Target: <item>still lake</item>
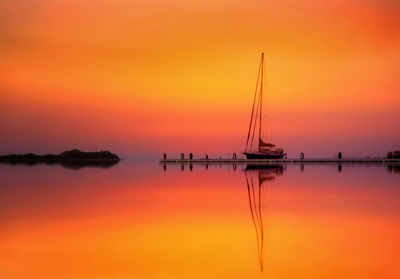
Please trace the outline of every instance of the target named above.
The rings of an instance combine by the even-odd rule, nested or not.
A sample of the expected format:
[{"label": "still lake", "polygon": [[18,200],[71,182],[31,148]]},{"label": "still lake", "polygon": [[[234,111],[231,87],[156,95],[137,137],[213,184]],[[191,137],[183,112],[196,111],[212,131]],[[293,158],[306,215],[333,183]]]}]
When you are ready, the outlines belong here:
[{"label": "still lake", "polygon": [[17,166],[0,164],[0,279],[43,278],[268,278],[400,278],[400,166],[380,164],[284,164],[276,166],[256,167],[243,164],[195,164],[191,165],[149,163],[142,164],[126,160],[110,168],[89,168],[71,169],[56,165]]}]

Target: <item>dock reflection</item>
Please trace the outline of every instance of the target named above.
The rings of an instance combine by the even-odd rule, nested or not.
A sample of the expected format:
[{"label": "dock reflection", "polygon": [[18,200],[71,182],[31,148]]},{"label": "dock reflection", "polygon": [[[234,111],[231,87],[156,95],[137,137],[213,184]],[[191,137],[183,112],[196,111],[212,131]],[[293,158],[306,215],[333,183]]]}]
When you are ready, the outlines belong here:
[{"label": "dock reflection", "polygon": [[301,173],[306,172],[307,168],[311,168],[317,165],[320,166],[329,166],[337,168],[337,171],[340,173],[344,170],[350,166],[362,166],[369,167],[373,166],[377,167],[380,166],[386,168],[387,172],[398,174],[400,173],[400,162],[357,162],[359,161],[351,162],[347,161],[338,163],[336,162],[303,162],[277,163],[279,164],[271,163],[256,163],[250,164],[243,162],[217,162],[213,161],[207,162],[202,161],[200,162],[195,161],[191,162],[165,162],[161,163],[163,171],[167,171],[168,168],[175,169],[173,168],[179,167],[182,172],[186,170],[192,171],[197,170],[208,170],[212,168],[226,169],[236,171],[237,169],[241,170],[260,169],[276,169],[281,167],[286,169],[286,166],[291,165],[297,165]]},{"label": "dock reflection", "polygon": [[264,270],[264,260],[263,256],[266,240],[264,232],[263,211],[263,199],[266,198],[264,208],[268,208],[268,204],[270,199],[269,182],[275,179],[276,176],[282,175],[286,169],[286,165],[247,165],[244,171],[245,173],[249,204],[251,217],[253,222],[256,234],[257,250],[258,261],[261,272]]}]

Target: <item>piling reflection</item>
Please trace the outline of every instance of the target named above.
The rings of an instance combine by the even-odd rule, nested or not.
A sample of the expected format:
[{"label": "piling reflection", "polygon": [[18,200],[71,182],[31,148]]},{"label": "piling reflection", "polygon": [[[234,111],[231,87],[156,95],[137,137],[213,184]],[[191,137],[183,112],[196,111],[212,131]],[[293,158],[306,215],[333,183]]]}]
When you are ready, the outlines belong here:
[{"label": "piling reflection", "polygon": [[390,164],[387,164],[387,171],[391,173],[394,172],[392,173],[400,174],[400,163],[394,163]]},{"label": "piling reflection", "polygon": [[[286,168],[286,166],[280,165],[247,165],[244,171],[245,173],[248,196],[250,211],[256,234],[257,250],[258,261],[261,272],[264,270],[264,261],[263,254],[266,241],[264,232],[263,213],[263,206],[268,209],[268,204],[270,197],[268,186],[268,182],[272,181],[277,176],[282,175]],[[265,207],[262,202],[264,197],[266,200]]]}]

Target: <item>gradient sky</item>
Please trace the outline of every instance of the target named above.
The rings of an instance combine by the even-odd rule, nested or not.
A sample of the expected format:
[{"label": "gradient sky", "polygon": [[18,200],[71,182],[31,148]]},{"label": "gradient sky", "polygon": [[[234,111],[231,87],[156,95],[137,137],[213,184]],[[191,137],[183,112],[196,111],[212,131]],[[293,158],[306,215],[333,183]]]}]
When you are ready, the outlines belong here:
[{"label": "gradient sky", "polygon": [[266,77],[268,100],[264,105],[268,114],[268,124],[264,129],[266,138],[285,148],[289,155],[296,158],[301,151],[311,156],[332,156],[341,150],[345,156],[377,156],[400,147],[400,16],[400,1],[388,0],[319,1],[315,0],[229,1],[225,0],[199,1],[57,0],[0,0],[0,153],[21,152],[58,152],[74,147],[87,150],[107,149],[126,157],[134,155],[188,152],[226,155],[244,148],[259,60],[262,50],[266,55]]}]

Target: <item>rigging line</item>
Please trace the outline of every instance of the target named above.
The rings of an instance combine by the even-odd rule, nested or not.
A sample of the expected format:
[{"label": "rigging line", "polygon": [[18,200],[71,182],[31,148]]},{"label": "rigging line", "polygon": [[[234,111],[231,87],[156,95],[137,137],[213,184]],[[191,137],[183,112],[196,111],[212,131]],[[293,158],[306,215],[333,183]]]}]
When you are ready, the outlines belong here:
[{"label": "rigging line", "polygon": [[255,213],[256,218],[257,216],[257,222],[259,225],[260,221],[259,216],[258,217],[257,204],[256,206],[257,201],[255,193],[254,184],[253,179],[251,173],[250,174],[250,178],[252,191],[253,201],[253,206]]},{"label": "rigging line", "polygon": [[264,66],[264,54],[262,51],[261,64],[261,75],[260,92],[260,115],[259,132],[259,139],[263,138],[262,137],[262,107],[263,103],[262,102],[263,86],[263,82]]},{"label": "rigging line", "polygon": [[[247,187],[248,191],[248,195],[250,210],[253,223],[256,232],[257,248],[257,254],[259,258],[259,237],[257,225],[254,217],[253,206],[253,204],[251,198],[249,182],[247,172],[245,172]],[[251,174],[250,172],[250,176],[251,178]],[[261,269],[262,271],[262,266]]]},{"label": "rigging line", "polygon": [[[269,186],[268,183],[265,189],[264,187],[263,190],[267,193],[262,195],[267,196],[267,199],[264,208],[264,213],[266,212],[268,218],[269,213],[271,210],[271,204],[272,188],[274,185],[274,180],[272,180],[269,182]],[[266,246],[268,245],[268,240],[269,226],[268,221],[264,229],[264,225],[263,227],[263,237],[264,235],[264,231],[266,236],[264,241],[264,238],[263,240],[263,246],[267,247]]]},{"label": "rigging line", "polygon": [[250,172],[250,177],[252,192],[253,200],[252,207],[256,217],[255,220],[255,224],[257,236],[257,251],[258,259],[261,271],[263,271],[263,264],[261,260],[262,254],[262,252],[260,248],[262,247],[262,243],[260,240],[262,234],[261,230],[262,230],[260,221],[260,217],[257,208],[257,203],[259,203],[259,199],[258,202],[256,196],[255,192],[256,192],[254,184],[255,184],[253,179],[252,172]]},{"label": "rigging line", "polygon": [[250,135],[253,119],[254,110],[256,99],[258,89],[259,79],[261,68],[261,62],[260,60],[259,67],[257,76],[256,89],[255,87],[255,92],[253,100],[252,112],[251,115],[249,128],[248,133],[247,139],[246,143],[245,152],[247,151]]},{"label": "rigging line", "polygon": [[266,132],[266,138],[271,140],[270,133],[271,128],[269,124],[272,122],[268,120],[270,119],[269,101],[269,92],[270,92],[268,80],[268,66],[266,62],[265,61],[268,59],[266,53],[264,56],[264,64],[263,70],[264,68],[263,78],[264,82],[263,83],[263,100],[264,116],[263,118],[265,123],[263,128],[267,128],[263,130],[263,134],[264,136]]},{"label": "rigging line", "polygon": [[260,105],[260,96],[258,99],[256,111],[255,119],[254,123],[253,128],[252,136],[250,149],[252,149],[253,143],[255,132],[256,126],[257,124],[258,112]]},{"label": "rigging line", "polygon": [[262,194],[262,184],[259,180],[259,196],[258,200],[259,206],[260,226],[260,238],[261,236],[260,253],[261,271],[263,271],[263,252],[264,236],[264,232],[262,216],[262,198],[261,200]]},{"label": "rigging line", "polygon": [[[267,103],[264,106],[265,114],[264,112],[265,117],[264,117],[266,124],[264,125],[264,129],[266,127],[267,136],[270,141],[273,142],[273,136],[271,124],[272,122],[272,116],[270,108],[270,98],[271,94],[270,85],[268,77],[269,75],[268,67],[267,63],[264,62],[264,81],[265,79],[263,90],[264,95],[265,95],[263,99],[264,103]],[[265,60],[268,60],[267,54],[265,54]]]},{"label": "rigging line", "polygon": [[260,60],[261,72],[261,78],[260,89],[260,93],[258,97],[258,103],[256,111],[254,127],[253,126],[253,131],[251,145],[251,147],[252,149],[255,132],[256,127],[258,112],[258,110],[260,110],[260,114],[259,133],[259,139],[261,139],[261,132],[262,120],[261,122],[262,114],[262,91],[263,73],[263,69],[264,53],[262,53],[261,62]]}]

